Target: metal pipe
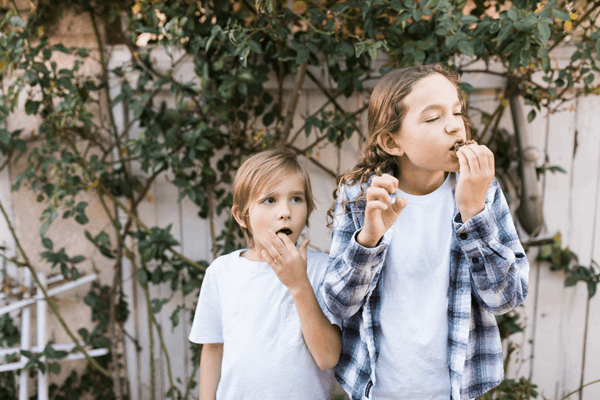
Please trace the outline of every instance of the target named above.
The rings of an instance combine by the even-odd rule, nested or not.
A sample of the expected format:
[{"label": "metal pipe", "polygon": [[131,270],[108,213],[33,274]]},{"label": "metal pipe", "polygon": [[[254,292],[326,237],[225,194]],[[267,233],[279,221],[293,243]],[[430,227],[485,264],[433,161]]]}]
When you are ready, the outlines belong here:
[{"label": "metal pipe", "polygon": [[510,98],[510,106],[512,117],[519,153],[519,172],[521,179],[521,187],[520,202],[517,212],[517,217],[524,230],[531,236],[537,236],[541,230],[543,222],[543,216],[536,171],[536,162],[540,154],[537,148],[531,146],[527,128],[527,121],[523,109],[522,103],[518,94],[513,94]]}]

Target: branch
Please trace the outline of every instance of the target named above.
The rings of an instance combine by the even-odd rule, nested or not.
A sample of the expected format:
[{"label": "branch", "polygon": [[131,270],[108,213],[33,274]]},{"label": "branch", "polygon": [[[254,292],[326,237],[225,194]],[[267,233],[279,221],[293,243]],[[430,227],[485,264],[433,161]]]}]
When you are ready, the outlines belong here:
[{"label": "branch", "polygon": [[299,99],[304,80],[307,70],[308,60],[298,67],[296,74],[296,83],[292,95],[292,101],[288,105],[284,122],[281,132],[280,130],[278,147],[283,148],[286,144],[289,137],[293,122],[293,118]]},{"label": "branch", "polygon": [[48,296],[46,291],[39,280],[36,272],[23,249],[18,238],[10,220],[0,200],[0,210],[4,216],[7,224],[15,242],[25,262],[23,264],[27,266],[38,287],[43,294],[45,300],[58,320],[60,324],[74,343],[75,347],[81,352],[93,367],[105,376],[111,378],[111,373],[99,365],[87,352],[80,344],[77,339],[68,327],[56,308],[54,304]]},{"label": "branch", "polygon": [[[315,164],[317,166],[328,174],[334,178],[336,178],[337,174],[318,161],[314,158],[312,157],[308,157],[308,160]],[[292,145],[292,149],[297,153],[303,155],[302,150]]]},{"label": "branch", "polygon": [[[584,13],[583,15],[573,22],[571,32],[574,32],[579,25],[583,22],[586,21],[589,16],[596,8],[600,6],[600,1],[596,1],[589,10]],[[555,41],[553,45],[548,48],[548,54],[563,41],[570,33],[564,34],[566,33],[561,33],[561,37]]]}]

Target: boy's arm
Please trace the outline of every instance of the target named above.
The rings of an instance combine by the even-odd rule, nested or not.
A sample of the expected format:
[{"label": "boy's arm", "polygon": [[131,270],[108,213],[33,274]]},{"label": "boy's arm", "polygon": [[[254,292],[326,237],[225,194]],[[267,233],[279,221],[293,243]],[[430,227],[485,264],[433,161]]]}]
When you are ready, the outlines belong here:
[{"label": "boy's arm", "polygon": [[324,279],[322,291],[323,298],[329,311],[337,318],[346,319],[357,313],[361,308],[370,290],[382,268],[387,248],[386,244],[380,244],[371,248],[362,246],[356,239],[360,232],[352,216],[349,202],[342,202],[342,198],[347,197],[342,186],[337,202],[334,214],[332,241],[327,269]]},{"label": "boy's arm", "polygon": [[272,268],[281,282],[287,287],[291,294],[299,317],[304,338],[310,352],[319,367],[324,371],[334,367],[338,362],[341,351],[341,331],[326,318],[319,304],[307,275],[307,245],[309,240],[305,239],[297,249],[288,236],[282,233],[277,235],[270,230],[267,238],[262,241],[266,250],[262,250],[262,255]]},{"label": "boy's arm", "polygon": [[310,352],[319,367],[323,370],[331,369],[337,365],[341,353],[342,343],[341,329],[336,325],[331,323],[325,316],[319,305],[313,290],[309,283],[308,287],[297,288],[290,291],[296,307],[301,324],[302,331],[305,341]]},{"label": "boy's arm", "polygon": [[464,224],[455,219],[456,235],[458,241],[469,262],[473,292],[480,305],[489,312],[497,315],[505,313],[517,307],[526,297],[528,285],[529,264],[526,255],[520,242],[507,204],[498,182],[495,178],[487,194],[485,207],[483,211],[470,219]]},{"label": "boy's arm", "polygon": [[221,367],[223,351],[223,343],[207,343],[202,346],[200,369],[199,400],[215,400],[217,390],[221,375]]}]

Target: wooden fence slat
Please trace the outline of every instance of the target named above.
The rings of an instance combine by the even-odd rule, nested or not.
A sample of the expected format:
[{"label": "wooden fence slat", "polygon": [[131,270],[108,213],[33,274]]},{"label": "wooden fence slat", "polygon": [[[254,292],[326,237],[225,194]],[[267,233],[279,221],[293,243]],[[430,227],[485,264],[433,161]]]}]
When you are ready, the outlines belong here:
[{"label": "wooden fence slat", "polygon": [[[538,385],[539,391],[547,397],[556,398],[560,392],[561,382],[561,368],[560,364],[561,348],[563,342],[561,328],[564,290],[564,278],[562,273],[550,271],[547,265],[542,265],[539,274],[539,282],[535,338],[535,350],[533,361],[532,382]],[[568,213],[564,212],[569,206],[567,194],[570,188],[570,174],[556,174],[546,177],[543,209],[544,211],[546,227],[545,232],[550,235],[562,230],[569,224]],[[573,150],[574,112],[565,112],[551,115],[548,121],[549,127],[549,133],[547,149],[550,164],[559,165],[566,169],[570,168]]]},{"label": "wooden fence slat", "polygon": [[[587,145],[591,163],[589,171],[582,171],[578,173],[588,177],[590,186],[585,195],[589,196],[593,207],[589,215],[575,216],[576,220],[589,219],[588,224],[595,224],[587,238],[582,235],[581,239],[590,242],[589,252],[582,252],[580,262],[588,267],[592,259],[600,263],[600,140],[597,129],[598,123],[598,116],[597,111],[600,107],[600,97],[589,97],[584,100],[584,106],[580,110],[580,122],[581,130],[585,130],[590,138],[589,143],[582,143],[582,147]],[[585,350],[585,366],[583,376],[583,384],[600,379],[600,297],[597,293],[589,302],[586,345]],[[583,389],[583,399],[600,399],[600,382]]]}]

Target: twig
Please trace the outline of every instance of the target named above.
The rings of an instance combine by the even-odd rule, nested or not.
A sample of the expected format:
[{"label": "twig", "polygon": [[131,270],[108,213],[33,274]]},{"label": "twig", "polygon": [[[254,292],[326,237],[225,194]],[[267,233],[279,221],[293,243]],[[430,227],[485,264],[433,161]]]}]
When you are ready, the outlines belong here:
[{"label": "twig", "polygon": [[584,385],[572,392],[561,398],[561,400],[567,399],[567,398],[576,393],[582,389],[586,387],[596,383],[600,383],[600,379],[593,381],[588,383]]},{"label": "twig", "polygon": [[[314,158],[309,156],[308,160],[313,163],[327,173],[334,178],[336,178],[337,174],[318,161]],[[304,155],[301,150],[294,146],[292,146],[292,148],[296,153]]]},{"label": "twig", "polygon": [[289,137],[293,122],[293,117],[298,103],[304,80],[307,71],[308,61],[306,61],[298,67],[296,74],[296,83],[293,90],[292,97],[292,101],[288,105],[285,118],[284,123],[279,135],[279,139],[278,148],[284,148]]}]

